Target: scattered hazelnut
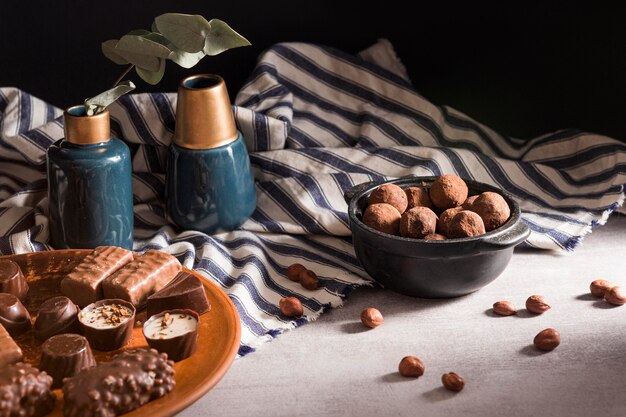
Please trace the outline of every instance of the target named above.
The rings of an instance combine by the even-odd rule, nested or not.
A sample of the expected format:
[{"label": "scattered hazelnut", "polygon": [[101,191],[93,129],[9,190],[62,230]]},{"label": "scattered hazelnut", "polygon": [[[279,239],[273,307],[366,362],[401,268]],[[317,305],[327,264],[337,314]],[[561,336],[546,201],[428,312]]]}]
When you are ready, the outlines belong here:
[{"label": "scattered hazelnut", "polygon": [[287,268],[287,275],[288,279],[292,281],[297,282],[299,281],[299,276],[301,272],[306,270],[306,268],[302,265],[298,263],[294,263]]},{"label": "scattered hazelnut", "polygon": [[499,301],[493,304],[493,309],[494,313],[503,316],[508,316],[513,315],[517,313],[517,309],[515,307],[511,302],[507,301]]},{"label": "scattered hazelnut", "polygon": [[448,226],[448,237],[452,239],[478,236],[484,234],[485,230],[482,218],[474,212],[466,210],[462,210],[457,213],[454,216],[451,220]]},{"label": "scattered hazelnut", "polygon": [[451,391],[457,392],[461,391],[464,387],[464,379],[457,374],[453,372],[448,372],[450,373],[443,374],[441,379],[443,386],[447,389]]},{"label": "scattered hazelnut", "polygon": [[314,290],[318,288],[319,281],[316,274],[310,270],[305,270],[300,272],[299,278],[300,284],[305,288],[309,290]]},{"label": "scattered hazelnut", "polygon": [[621,287],[617,286],[613,286],[605,292],[604,299],[611,304],[616,305],[621,305],[626,304],[626,295],[621,291]]},{"label": "scattered hazelnut", "polygon": [[429,195],[429,191],[427,188],[413,187],[409,187],[404,190],[407,198],[408,205],[406,211],[414,207],[419,207],[417,206],[426,207],[432,209],[434,208],[430,199]]},{"label": "scattered hazelnut", "polygon": [[368,205],[383,203],[389,204],[396,208],[400,214],[406,210],[408,203],[407,196],[402,188],[394,184],[383,184],[374,190],[370,195],[368,199]]},{"label": "scattered hazelnut", "polygon": [[282,314],[288,317],[302,316],[303,312],[303,308],[300,300],[295,297],[288,297],[282,298],[279,302],[279,306]]},{"label": "scattered hazelnut", "polygon": [[427,235],[435,232],[437,221],[437,216],[430,208],[424,207],[415,207],[404,212],[401,217],[399,227],[401,237],[418,238],[422,238]]},{"label": "scattered hazelnut", "polygon": [[360,317],[362,322],[366,327],[373,328],[377,327],[383,323],[384,319],[381,313],[378,309],[374,308],[365,308],[361,313]]},{"label": "scattered hazelnut", "polygon": [[556,348],[560,343],[560,335],[558,331],[552,328],[547,328],[538,333],[535,337],[533,341],[534,344],[537,349],[545,351],[550,351]]},{"label": "scattered hazelnut", "polygon": [[384,203],[379,203],[375,204],[372,204],[368,206],[363,214],[362,220],[364,224],[378,231],[393,235],[397,235],[399,231],[399,226],[401,214],[394,206]]},{"label": "scattered hazelnut", "polygon": [[406,356],[400,361],[398,369],[400,374],[405,377],[418,377],[424,374],[425,367],[423,362],[418,358],[414,356]]},{"label": "scattered hazelnut", "polygon": [[594,280],[590,285],[590,290],[592,294],[596,297],[600,298],[604,298],[606,290],[607,291],[608,290],[613,286],[610,282],[606,280],[598,279],[599,280]]},{"label": "scattered hazelnut", "polygon": [[486,231],[491,231],[503,225],[510,218],[510,209],[505,199],[500,194],[493,192],[484,192],[479,195],[471,205],[471,210],[477,213],[482,219],[484,223]]},{"label": "scattered hazelnut", "polygon": [[533,313],[537,314],[541,314],[545,312],[551,308],[544,296],[536,295],[531,295],[526,301],[526,306],[527,310]]},{"label": "scattered hazelnut", "polygon": [[432,202],[437,208],[444,210],[461,205],[466,199],[468,195],[468,187],[462,178],[452,174],[445,174],[438,177],[433,181],[429,190],[429,195]]}]

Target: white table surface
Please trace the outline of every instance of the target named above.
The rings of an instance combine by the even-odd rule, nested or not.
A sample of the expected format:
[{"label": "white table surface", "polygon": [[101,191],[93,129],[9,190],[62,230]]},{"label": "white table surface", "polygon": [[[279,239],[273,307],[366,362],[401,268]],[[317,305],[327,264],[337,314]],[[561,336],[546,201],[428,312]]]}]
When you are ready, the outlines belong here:
[{"label": "white table surface", "polygon": [[[525,416],[603,416],[626,416],[626,306],[614,307],[590,296],[588,288],[592,280],[602,278],[626,288],[626,216],[613,215],[605,226],[597,227],[573,253],[559,254],[542,251],[516,250],[509,266],[497,280],[475,293],[458,299],[434,300],[411,298],[378,288],[359,288],[348,296],[344,307],[324,313],[318,320],[286,333],[247,356],[236,360],[226,375],[214,389],[179,415],[186,417],[213,416]],[[532,347],[533,336],[546,327],[554,327],[561,332],[561,345],[552,352],[540,353]],[[405,355],[416,355],[425,362],[426,373],[418,379],[400,377],[397,371],[398,363]],[[373,330],[364,329],[359,320],[361,310],[367,307],[380,308],[386,323]],[[551,303],[552,309],[542,315],[531,315],[524,308],[525,299],[532,294],[544,295]],[[457,394],[444,390],[440,381],[442,373],[454,370],[466,380],[465,390]],[[521,310],[517,316],[496,317],[491,314],[491,305],[497,300],[510,300]]]}]

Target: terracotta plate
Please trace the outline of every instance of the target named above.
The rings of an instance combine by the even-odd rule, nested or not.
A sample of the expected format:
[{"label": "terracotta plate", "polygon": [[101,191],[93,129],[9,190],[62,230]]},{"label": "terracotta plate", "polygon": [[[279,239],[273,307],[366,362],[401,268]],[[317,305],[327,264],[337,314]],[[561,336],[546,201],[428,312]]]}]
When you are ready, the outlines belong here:
[{"label": "terracotta plate", "polygon": [[[212,309],[201,316],[197,352],[189,358],[175,364],[176,387],[172,392],[161,398],[145,405],[124,416],[145,416],[156,417],[171,416],[192,404],[213,387],[225,374],[235,358],[240,342],[240,321],[234,305],[220,288],[195,272],[187,270],[201,278]],[[34,320],[42,301],[56,295],[60,295],[60,280],[91,251],[89,250],[58,250],[0,257],[16,261],[20,266],[29,283],[30,289],[28,296],[24,303]],[[24,352],[25,361],[37,367],[40,359],[40,344],[32,337],[31,331],[15,339]],[[139,322],[143,323],[146,317],[145,309],[138,313],[131,343],[121,350],[130,347],[147,347]],[[56,407],[49,416],[62,416],[62,391],[58,388]],[[122,350],[111,352],[93,351],[97,361],[107,360]]]}]

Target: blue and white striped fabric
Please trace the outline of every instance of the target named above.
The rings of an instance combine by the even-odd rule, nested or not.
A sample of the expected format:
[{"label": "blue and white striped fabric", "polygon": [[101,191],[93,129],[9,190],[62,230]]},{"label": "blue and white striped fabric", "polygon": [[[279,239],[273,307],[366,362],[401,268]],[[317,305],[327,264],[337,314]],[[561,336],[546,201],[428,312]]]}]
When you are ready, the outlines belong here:
[{"label": "blue and white striped fabric", "polygon": [[[528,141],[505,137],[451,108],[436,106],[416,92],[389,43],[383,40],[356,57],[330,48],[300,43],[281,43],[265,51],[247,85],[238,93],[234,109],[238,126],[246,138],[257,182],[257,211],[239,230],[208,236],[199,232],[178,230],[166,219],[163,202],[165,154],[175,126],[175,93],[129,95],[110,106],[114,134],[128,142],[133,152],[136,239],[135,252],[157,247],[177,256],[186,267],[194,268],[222,287],[235,303],[242,321],[241,356],[284,331],[317,317],[327,308],[339,306],[352,288],[370,283],[354,256],[343,192],[361,182],[407,176],[453,173],[504,188],[518,198],[532,232],[525,246],[555,250],[573,250],[593,226],[603,224],[611,213],[622,208],[626,178],[626,144],[610,138],[574,130],[557,131]],[[51,249],[48,240],[47,197],[44,154],[49,145],[63,136],[61,110],[14,88],[0,88],[0,250],[3,255]],[[312,292],[286,279],[286,268],[293,262],[300,262],[320,276],[320,288]],[[291,321],[279,314],[278,299],[292,295],[302,299],[306,317]]]}]

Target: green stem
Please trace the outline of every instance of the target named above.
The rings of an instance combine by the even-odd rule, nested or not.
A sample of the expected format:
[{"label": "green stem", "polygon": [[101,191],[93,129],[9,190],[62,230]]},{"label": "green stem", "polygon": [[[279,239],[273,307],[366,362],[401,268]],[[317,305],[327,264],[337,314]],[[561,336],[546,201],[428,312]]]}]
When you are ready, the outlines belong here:
[{"label": "green stem", "polygon": [[117,86],[135,66],[134,64],[130,64],[127,68],[118,78],[114,83],[112,87],[113,88]]}]

